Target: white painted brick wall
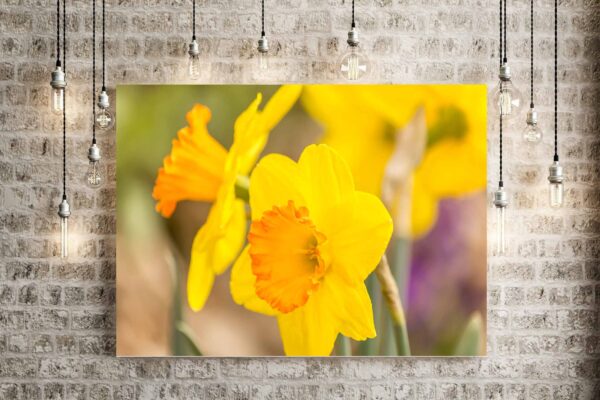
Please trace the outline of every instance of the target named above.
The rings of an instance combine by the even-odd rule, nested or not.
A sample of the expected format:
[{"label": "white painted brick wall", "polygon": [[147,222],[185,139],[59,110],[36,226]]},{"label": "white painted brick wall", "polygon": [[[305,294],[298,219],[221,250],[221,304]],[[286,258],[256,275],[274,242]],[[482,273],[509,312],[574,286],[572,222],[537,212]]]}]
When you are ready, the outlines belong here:
[{"label": "white painted brick wall", "polygon": [[[69,51],[69,176],[73,209],[73,229],[82,237],[73,260],[65,265],[56,257],[61,154],[60,121],[49,113],[49,73],[54,61],[55,2],[47,0],[0,0],[0,399],[224,399],[600,399],[600,108],[600,2],[596,0],[560,0],[560,151],[567,175],[567,207],[557,212],[546,206],[546,170],[551,154],[553,15],[551,0],[536,0],[536,101],[547,136],[535,150],[522,146],[517,130],[508,130],[506,142],[506,185],[511,194],[509,253],[503,258],[489,258],[489,358],[471,359],[115,359],[115,169],[114,132],[98,134],[112,184],[95,193],[81,185],[77,172],[84,164],[90,129],[89,100],[91,2],[68,1]],[[497,2],[490,0],[357,0],[357,18],[364,44],[377,64],[372,82],[494,83],[497,69]],[[190,36],[190,0],[108,0],[107,9],[110,92],[119,83],[171,83],[184,81],[185,50]],[[267,0],[267,26],[275,55],[272,81],[330,82],[336,79],[335,67],[349,23],[349,0]],[[198,33],[202,55],[212,63],[212,82],[252,83],[251,60],[259,26],[259,0],[199,0]],[[528,94],[529,0],[509,1],[509,53],[516,83]],[[490,122],[489,185],[495,186],[497,179],[495,120]]]}]

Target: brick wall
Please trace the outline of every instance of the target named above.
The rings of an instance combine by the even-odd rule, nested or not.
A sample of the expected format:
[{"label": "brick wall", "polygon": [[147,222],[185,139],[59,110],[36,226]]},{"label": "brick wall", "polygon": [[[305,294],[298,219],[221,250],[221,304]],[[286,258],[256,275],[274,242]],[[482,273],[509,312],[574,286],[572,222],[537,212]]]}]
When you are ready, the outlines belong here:
[{"label": "brick wall", "polygon": [[[0,5],[0,399],[128,399],[132,398],[333,399],[600,399],[600,109],[600,3],[596,0],[562,0],[560,8],[560,151],[567,177],[567,206],[557,212],[547,207],[546,168],[551,160],[552,74],[552,1],[536,0],[536,99],[547,134],[542,144],[533,149],[523,146],[517,130],[508,130],[506,142],[506,183],[512,199],[509,221],[509,253],[504,257],[489,257],[489,357],[476,359],[115,359],[115,132],[99,134],[110,183],[98,192],[86,189],[79,178],[90,136],[89,87],[91,48],[91,2],[68,1],[69,138],[68,142],[70,198],[74,212],[70,224],[79,239],[67,264],[57,258],[59,222],[56,211],[59,200],[61,153],[60,120],[49,113],[49,75],[54,59],[55,2],[48,0],[1,0]],[[357,0],[357,18],[364,44],[377,66],[373,82],[471,82],[494,83],[497,69],[497,1],[485,0]],[[107,7],[109,85],[139,82],[168,83],[184,81],[185,50],[190,36],[190,0],[108,0]],[[341,0],[267,0],[267,26],[276,55],[272,80],[324,82],[337,79],[334,68],[348,27],[349,5]],[[198,0],[200,48],[212,65],[212,82],[252,82],[251,59],[259,28],[259,0]],[[509,53],[516,83],[528,94],[528,0],[509,1]],[[489,187],[496,185],[496,130],[490,121]]]}]

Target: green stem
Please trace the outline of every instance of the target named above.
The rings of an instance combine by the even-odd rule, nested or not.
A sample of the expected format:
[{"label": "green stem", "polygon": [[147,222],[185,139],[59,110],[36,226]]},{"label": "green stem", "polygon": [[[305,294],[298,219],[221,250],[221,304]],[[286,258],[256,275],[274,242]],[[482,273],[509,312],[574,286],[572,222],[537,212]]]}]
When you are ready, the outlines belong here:
[{"label": "green stem", "polygon": [[390,243],[389,250],[390,257],[389,262],[392,273],[397,283],[401,300],[406,304],[407,298],[407,291],[410,273],[411,245],[411,240],[407,238],[398,236],[393,236]]},{"label": "green stem", "polygon": [[358,354],[364,356],[373,356],[377,355],[380,344],[380,339],[383,333],[381,325],[381,292],[375,274],[371,274],[367,279],[366,284],[370,299],[371,299],[372,305],[375,328],[377,335],[375,338],[364,340],[366,341],[361,341],[358,347]]},{"label": "green stem", "polygon": [[396,282],[388,264],[387,258],[384,254],[376,270],[376,274],[382,288],[383,297],[388,307],[394,337],[397,351],[397,355],[407,356],[411,355],[405,317]]},{"label": "green stem", "polygon": [[242,175],[238,175],[236,180],[235,187],[235,193],[237,198],[243,200],[247,203],[249,203],[249,178],[246,176]]},{"label": "green stem", "polygon": [[336,351],[336,355],[341,356],[352,356],[352,352],[350,339],[347,337],[343,335],[339,334],[336,340],[336,346],[335,344]]}]

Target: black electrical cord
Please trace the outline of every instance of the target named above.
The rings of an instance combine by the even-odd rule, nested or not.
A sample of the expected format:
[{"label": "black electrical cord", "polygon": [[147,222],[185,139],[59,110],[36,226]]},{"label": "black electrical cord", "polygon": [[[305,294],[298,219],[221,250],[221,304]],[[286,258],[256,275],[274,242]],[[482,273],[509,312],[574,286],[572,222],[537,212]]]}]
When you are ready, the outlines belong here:
[{"label": "black electrical cord", "polygon": [[192,10],[192,33],[193,33],[192,37],[192,41],[195,40],[196,40],[196,1],[194,0],[192,0],[193,5]]},{"label": "black electrical cord", "polygon": [[[67,168],[66,159],[66,88],[64,88],[63,97],[62,96],[63,106],[63,165],[63,200],[67,199],[66,169]],[[66,70],[66,27],[65,29],[66,21],[66,8],[65,6],[66,0],[63,0],[63,65]]]},{"label": "black electrical cord", "polygon": [[557,111],[558,95],[557,73],[558,57],[558,46],[557,42],[558,32],[557,28],[558,10],[558,4],[557,0],[555,0],[554,5],[554,161],[559,162],[558,151],[558,115]]},{"label": "black electrical cord", "polygon": [[502,11],[502,7],[503,1],[499,0],[499,62],[500,66],[502,66],[503,54],[503,26]]},{"label": "black electrical cord", "polygon": [[503,27],[503,33],[504,37],[503,39],[504,49],[503,62],[507,64],[507,17],[506,8],[507,0],[504,0],[503,5],[503,22],[504,26]]},{"label": "black electrical cord", "polygon": [[57,30],[56,35],[56,67],[61,66],[60,55],[60,0],[57,0],[56,21],[56,26]]},{"label": "black electrical cord", "polygon": [[[499,118],[499,187],[503,187],[503,120],[502,113],[500,113]],[[499,61],[501,67],[503,63],[503,18],[503,0],[499,0]],[[502,81],[500,81],[500,90],[502,90]]]},{"label": "black electrical cord", "polygon": [[102,0],[102,91],[106,91],[106,80],[105,75],[106,77],[105,62],[105,8],[105,0]]},{"label": "black electrical cord", "polygon": [[530,13],[530,72],[530,108],[533,109],[534,107],[534,94],[533,90],[534,86],[534,13],[533,9],[534,7],[533,0],[531,0],[530,4],[531,8]]},{"label": "black electrical cord", "polygon": [[354,28],[355,28],[355,2],[356,1],[352,0],[352,22],[351,27]]},{"label": "black electrical cord", "polygon": [[261,36],[264,37],[265,35],[265,15],[264,0],[261,0]]},{"label": "black electrical cord", "polygon": [[62,63],[63,67],[63,72],[66,73],[66,0],[63,0],[63,4],[62,2],[63,8],[63,59]]},{"label": "black electrical cord", "polygon": [[92,143],[95,144],[96,142],[96,110],[95,105],[96,83],[96,0],[93,0],[92,3],[93,7],[92,24],[92,32],[93,30],[92,39],[92,97],[92,117],[93,115],[92,124],[92,130],[93,138]]}]

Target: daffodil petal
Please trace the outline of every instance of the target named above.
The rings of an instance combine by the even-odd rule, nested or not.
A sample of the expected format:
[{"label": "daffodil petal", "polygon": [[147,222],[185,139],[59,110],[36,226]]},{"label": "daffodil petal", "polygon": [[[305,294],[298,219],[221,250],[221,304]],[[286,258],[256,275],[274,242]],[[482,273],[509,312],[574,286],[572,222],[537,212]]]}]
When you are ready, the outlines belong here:
[{"label": "daffodil petal", "polygon": [[437,197],[453,197],[467,194],[486,187],[486,163],[485,152],[468,145],[465,141],[453,140],[444,140],[428,150],[422,163],[414,176],[421,181],[431,194]]},{"label": "daffodil petal", "polygon": [[323,297],[326,301],[331,313],[337,317],[340,322],[340,330],[343,335],[350,337],[355,340],[362,341],[376,336],[373,314],[372,304],[366,287],[363,282],[352,286],[335,274],[331,274],[324,279],[320,290],[323,290]]},{"label": "daffodil petal", "polygon": [[326,356],[330,355],[333,349],[335,341],[339,331],[339,321],[330,311],[328,306],[323,297],[324,293],[320,290],[315,293],[304,306],[286,314],[282,314],[278,316],[278,324],[284,348],[285,354],[289,356]]},{"label": "daffodil petal", "polygon": [[177,135],[177,139],[173,140],[171,152],[163,161],[163,167],[159,169],[152,195],[157,201],[156,210],[166,217],[170,217],[174,211],[178,202],[184,200],[207,201],[214,201],[222,184],[224,170],[226,163],[227,153],[220,143],[211,136],[207,129],[207,125],[212,115],[207,107],[197,103],[186,115],[189,126],[179,130]]},{"label": "daffodil petal", "polygon": [[413,205],[411,214],[412,226],[412,232],[413,236],[418,238],[428,232],[433,226],[437,218],[438,212],[438,199],[431,195],[423,186],[422,181],[415,177],[412,196],[412,201]]},{"label": "daffodil petal", "polygon": [[188,300],[191,308],[196,311],[202,309],[210,292],[212,281],[209,283],[203,280],[209,277],[214,281],[214,276],[223,273],[239,253],[245,241],[246,225],[244,205],[243,201],[232,198],[230,194],[228,199],[218,199],[216,204],[212,207],[206,222],[197,233],[193,242],[190,263],[190,270],[188,278]]},{"label": "daffodil petal", "polygon": [[350,284],[362,283],[376,267],[384,253],[392,233],[393,227],[391,216],[379,198],[373,195],[356,191],[354,201],[346,205],[330,210],[328,219],[338,219],[336,232],[330,233],[325,229],[324,233],[328,236],[331,253],[335,255],[331,267],[335,273],[342,277]]},{"label": "daffodil petal", "polygon": [[196,260],[191,262],[188,274],[187,284],[188,302],[191,309],[195,311],[202,309],[210,293],[214,283],[215,275],[212,270],[199,262],[197,257]]},{"label": "daffodil petal", "polygon": [[350,169],[347,164],[339,154],[329,146],[325,145],[309,145],[303,152],[298,162],[299,167],[305,177],[307,182],[310,182],[311,191],[306,193],[309,197],[309,208],[311,212],[311,218],[315,221],[316,225],[322,227],[327,218],[327,214],[333,209],[342,204],[353,199],[354,193],[354,185],[352,175]]},{"label": "daffodil petal", "polygon": [[291,199],[295,203],[297,207],[305,206],[306,202],[304,193],[308,190],[305,181],[297,164],[287,157],[277,154],[269,154],[260,160],[253,172],[250,179],[250,202],[252,213],[252,220],[259,219],[265,211],[272,209],[273,206],[285,206]]},{"label": "daffodil petal", "polygon": [[270,99],[265,106],[262,112],[262,117],[263,128],[267,131],[272,130],[290,110],[296,102],[300,95],[302,89],[302,85],[282,85]]},{"label": "daffodil petal", "polygon": [[252,272],[251,259],[248,253],[249,246],[246,246],[236,261],[231,272],[230,289],[233,300],[238,304],[243,306],[249,310],[271,316],[279,315],[279,312],[271,307],[268,303],[257,296],[255,288],[256,277]]}]

